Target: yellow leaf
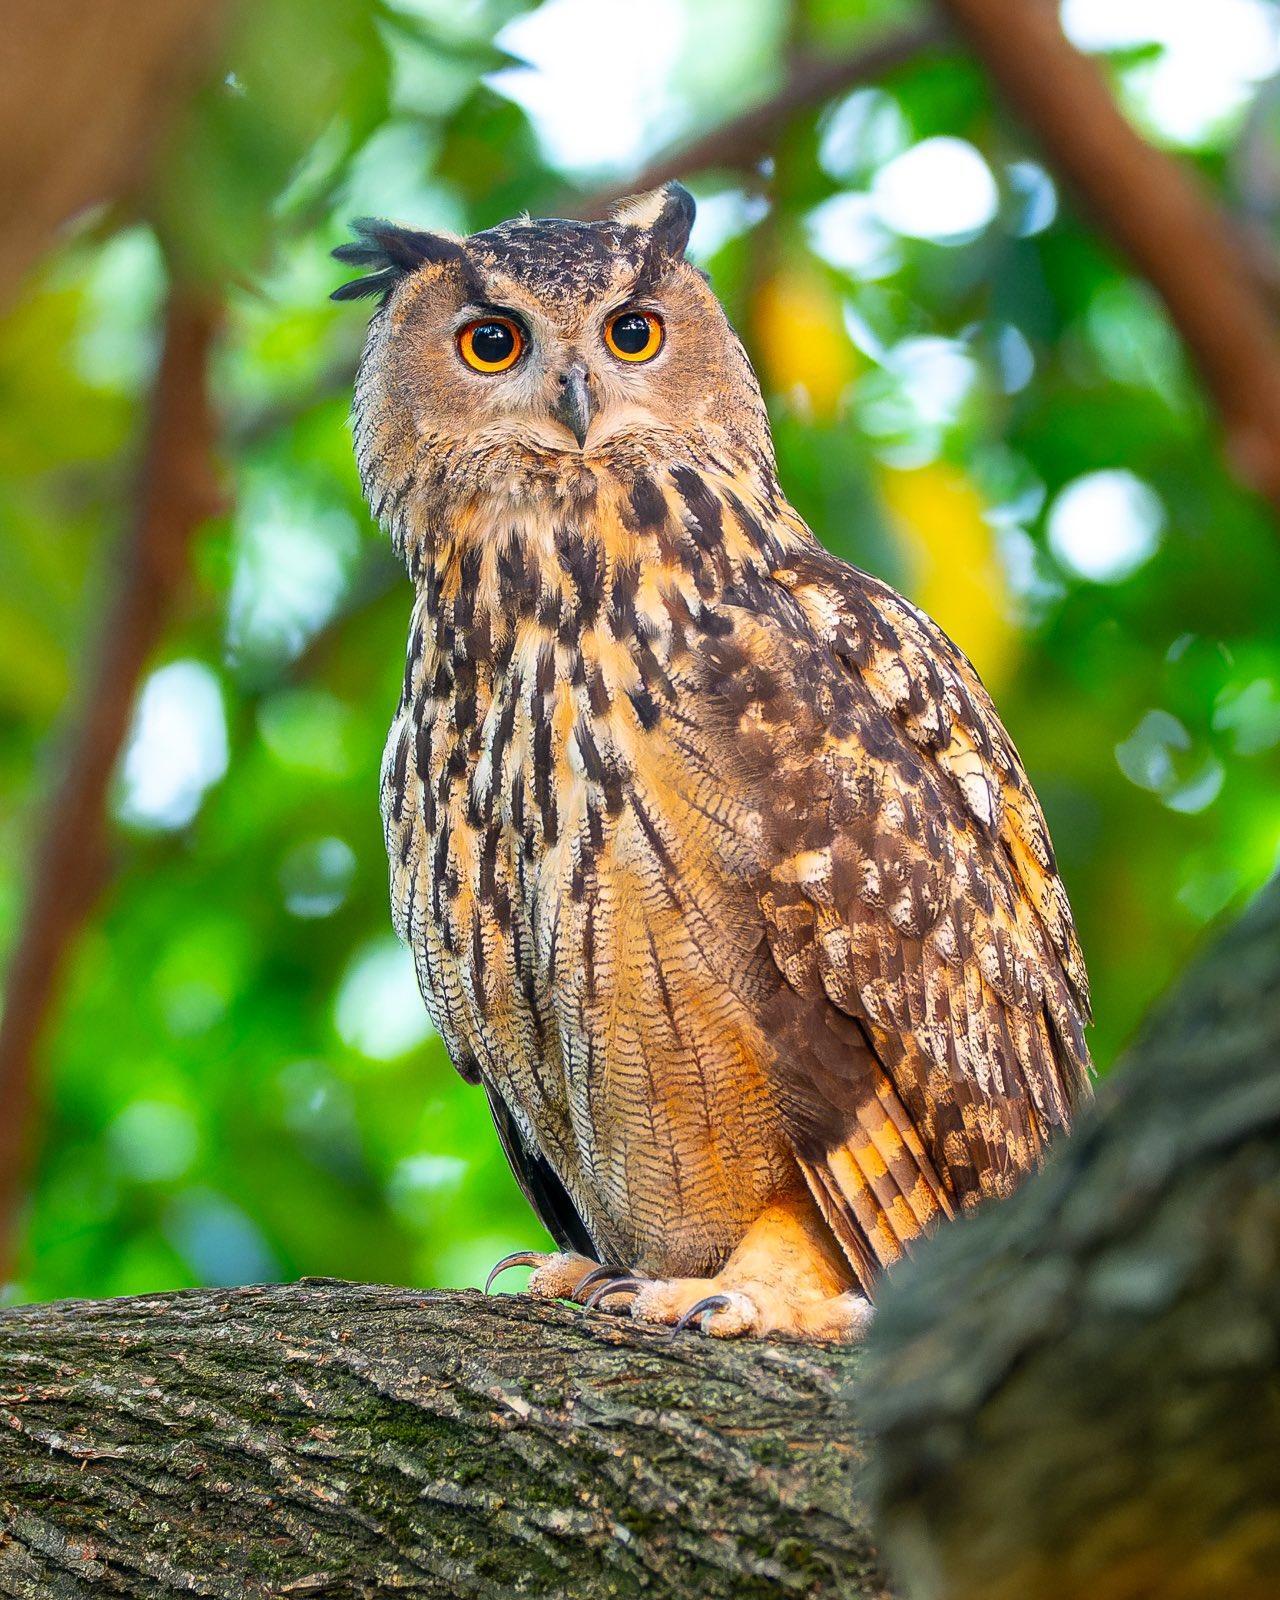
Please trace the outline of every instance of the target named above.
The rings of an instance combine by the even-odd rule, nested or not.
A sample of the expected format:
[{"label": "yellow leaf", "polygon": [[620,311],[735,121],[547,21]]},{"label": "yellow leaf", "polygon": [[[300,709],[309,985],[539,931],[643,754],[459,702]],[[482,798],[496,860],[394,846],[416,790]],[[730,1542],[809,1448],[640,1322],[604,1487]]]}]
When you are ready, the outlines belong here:
[{"label": "yellow leaf", "polygon": [[908,596],[934,618],[971,659],[993,694],[1012,675],[1021,647],[1021,636],[1012,614],[1012,604],[993,529],[984,518],[981,500],[970,481],[953,466],[938,462],[914,470],[878,469],[878,484],[892,526],[909,568]]},{"label": "yellow leaf", "polygon": [[859,356],[845,330],[840,299],[831,284],[810,266],[782,269],[760,284],[751,310],[755,353],[766,391],[790,396],[799,391],[805,396],[811,415],[822,420],[835,415],[842,397],[858,372]]}]

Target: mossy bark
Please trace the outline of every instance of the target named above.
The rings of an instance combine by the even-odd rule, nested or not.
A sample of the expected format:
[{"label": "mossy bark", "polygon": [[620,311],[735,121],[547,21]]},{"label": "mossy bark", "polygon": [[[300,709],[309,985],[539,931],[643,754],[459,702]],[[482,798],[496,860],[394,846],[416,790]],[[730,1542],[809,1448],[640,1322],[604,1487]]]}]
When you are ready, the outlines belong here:
[{"label": "mossy bark", "polygon": [[1075,1134],[1011,1200],[943,1230],[887,1282],[870,1349],[710,1341],[521,1298],[421,1292],[328,1282],[20,1308],[0,1314],[0,1597],[166,1596],[573,1596],[829,1596],[889,1600],[864,1506],[876,1502],[889,1556],[913,1600],[1273,1600],[1280,1568],[1280,886],[1274,885],[1177,986]]},{"label": "mossy bark", "polygon": [[717,1343],[518,1297],[418,1292],[313,1280],[301,1284],[18,1308],[0,1315],[0,1596],[214,1596],[575,1596],[888,1596],[861,1510],[862,1445],[838,1396],[859,1368],[859,1352],[836,1347]]},{"label": "mossy bark", "polygon": [[864,1381],[851,1397],[860,1419],[876,1428],[874,1476],[887,1552],[913,1600],[1270,1600],[1280,1593],[1280,881],[1214,943],[1160,1006],[1078,1130],[1010,1201],[939,1233],[886,1288]]}]

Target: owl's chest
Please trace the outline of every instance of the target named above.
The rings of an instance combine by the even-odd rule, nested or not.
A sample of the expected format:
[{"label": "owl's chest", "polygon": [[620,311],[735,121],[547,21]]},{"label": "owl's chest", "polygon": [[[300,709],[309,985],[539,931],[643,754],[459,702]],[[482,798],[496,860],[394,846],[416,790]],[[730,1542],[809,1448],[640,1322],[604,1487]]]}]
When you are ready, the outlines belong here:
[{"label": "owl's chest", "polygon": [[489,662],[478,652],[426,652],[390,736],[384,766],[384,803],[396,920],[414,950],[428,1006],[463,1070],[472,1064],[498,1085],[531,1062],[534,1080],[520,1089],[531,1102],[563,1099],[567,1092],[556,1067],[556,1008],[563,972],[557,958],[586,912],[597,858],[608,849],[621,804],[622,773],[631,763],[611,714],[614,692],[589,635],[579,629],[571,643],[530,618]]},{"label": "owl's chest", "polygon": [[567,644],[530,628],[490,683],[451,685],[437,673],[438,693],[405,708],[388,744],[386,800],[396,917],[417,958],[423,994],[459,1068],[498,1089],[530,1144],[550,1160],[591,1231],[619,1260],[679,1260],[699,1271],[740,1233],[746,1215],[785,1178],[788,1158],[763,1081],[766,1047],[754,1014],[761,941],[730,870],[736,852],[723,787],[686,760],[673,772],[673,743],[587,638]]},{"label": "owl's chest", "polygon": [[412,627],[404,696],[385,751],[383,795],[396,925],[415,953],[423,995],[459,1069],[500,1092],[530,1145],[548,1159],[590,1228],[622,1260],[673,1250],[693,1264],[741,1232],[742,1217],[791,1170],[764,1080],[769,1049],[756,1013],[777,973],[768,965],[753,883],[762,837],[759,817],[732,781],[733,742],[706,737],[700,708],[715,696],[690,619],[700,615],[704,636],[722,642],[730,622],[708,613],[694,564],[688,596],[672,566],[578,539],[503,596],[504,573],[519,571],[514,557],[480,568],[477,591],[500,602],[479,616],[463,584],[443,599],[425,589]]}]

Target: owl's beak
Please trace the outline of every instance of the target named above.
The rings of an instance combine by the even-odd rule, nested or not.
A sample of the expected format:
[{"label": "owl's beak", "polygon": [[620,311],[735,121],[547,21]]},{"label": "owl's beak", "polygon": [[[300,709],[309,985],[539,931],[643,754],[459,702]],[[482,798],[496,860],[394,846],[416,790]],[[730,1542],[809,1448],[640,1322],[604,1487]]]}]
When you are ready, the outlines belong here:
[{"label": "owl's beak", "polygon": [[584,445],[587,434],[594,412],[594,408],[589,389],[587,369],[582,362],[574,362],[559,378],[560,394],[552,413],[574,436],[580,448]]}]

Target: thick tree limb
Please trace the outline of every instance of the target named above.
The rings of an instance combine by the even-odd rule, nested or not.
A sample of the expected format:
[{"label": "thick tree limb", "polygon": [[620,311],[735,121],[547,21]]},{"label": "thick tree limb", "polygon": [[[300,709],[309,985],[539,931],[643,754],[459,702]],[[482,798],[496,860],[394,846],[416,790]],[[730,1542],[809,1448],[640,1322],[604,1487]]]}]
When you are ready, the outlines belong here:
[{"label": "thick tree limb", "polygon": [[1272,1600],[1280,1572],[1280,879],[1186,976],[1104,1088],[1095,1112],[1036,1177],[1006,1204],[940,1233],[888,1287],[872,1342],[877,1362],[855,1404],[880,1429],[876,1462],[888,1554],[916,1600]]},{"label": "thick tree limb", "polygon": [[[1280,1545],[1280,896],[1277,883],[1186,979],[1103,1093],[1097,1113],[1012,1200],[945,1228],[888,1282],[867,1371],[855,1348],[716,1343],[530,1301],[323,1283],[24,1308],[0,1314],[0,1597],[84,1600],[90,1595],[531,1595],[614,1596],[889,1595],[867,1531],[863,1488],[876,1485],[891,1561],[915,1600],[1271,1600]],[[878,1431],[869,1455],[853,1418],[866,1415]]]},{"label": "thick tree limb", "polygon": [[940,6],[978,53],[1012,106],[1043,145],[1052,166],[1078,194],[1106,233],[1161,295],[1222,416],[1230,456],[1243,479],[1280,507],[1280,338],[1265,289],[1234,226],[1196,177],[1183,165],[1143,141],[1118,108],[1097,65],[1070,45],[1061,29],[1057,6],[1045,0],[939,0]]},{"label": "thick tree limb", "polygon": [[0,1036],[0,1282],[4,1279],[16,1210],[25,1174],[36,1052],[57,996],[66,959],[99,892],[106,867],[106,803],[110,782],[129,726],[138,685],[185,574],[188,545],[197,526],[218,507],[211,464],[215,427],[208,394],[208,365],[218,314],[204,299],[177,290],[166,310],[163,349],[151,399],[149,424],[133,517],[116,558],[116,590],[104,613],[100,637],[64,741],[62,776],[42,811],[43,821],[31,864],[29,898],[8,971]]},{"label": "thick tree limb", "polygon": [[313,1281],[292,1287],[210,1291],[112,1302],[25,1308],[0,1315],[0,1596],[59,1600],[102,1595],[315,1596],[626,1596],[886,1596],[856,1497],[863,1453],[836,1397],[859,1360],[852,1349],[716,1343],[520,1298],[428,1293]]}]

